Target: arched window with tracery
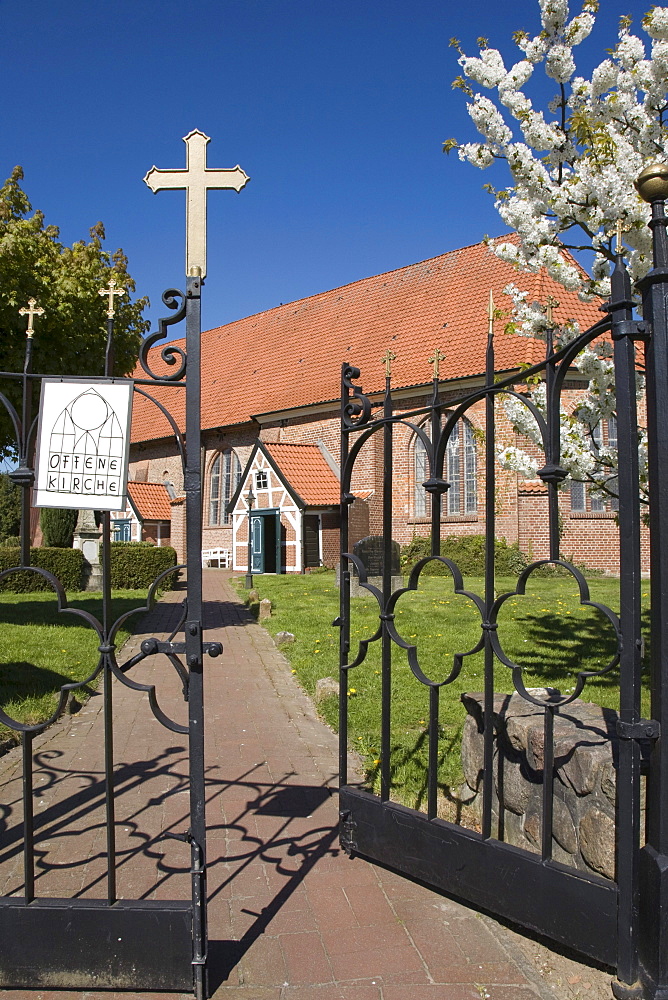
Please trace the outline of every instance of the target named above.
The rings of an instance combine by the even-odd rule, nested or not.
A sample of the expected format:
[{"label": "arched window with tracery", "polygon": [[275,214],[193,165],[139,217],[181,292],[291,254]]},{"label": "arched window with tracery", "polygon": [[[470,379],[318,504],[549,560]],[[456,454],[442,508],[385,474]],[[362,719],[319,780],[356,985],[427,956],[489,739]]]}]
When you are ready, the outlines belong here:
[{"label": "arched window with tracery", "polygon": [[[447,445],[444,466],[444,476],[450,485],[444,499],[443,513],[451,516],[477,514],[477,453],[475,435],[473,427],[467,419],[461,418],[454,427]],[[428,507],[427,494],[422,485],[429,475],[426,449],[421,439],[415,435],[413,449],[413,515],[417,518],[428,516]]]},{"label": "arched window with tracery", "polygon": [[209,525],[227,525],[231,524],[232,519],[230,514],[226,513],[226,508],[238,485],[241,475],[241,467],[238,457],[234,451],[228,450],[218,454],[211,465],[209,499]]},{"label": "arched window with tracery", "polygon": [[[592,495],[589,487],[584,481],[572,480],[570,490],[571,513],[601,513],[607,511],[619,511],[619,501],[616,494],[618,489],[617,478],[611,472],[607,479],[607,487],[612,495],[608,499]],[[617,449],[617,419],[613,416],[599,422],[590,428],[591,448],[596,455],[603,445],[613,450]]]},{"label": "arched window with tracery", "polygon": [[414,516],[419,518],[427,516],[427,503],[426,499],[427,495],[422,485],[428,476],[427,459],[426,449],[422,440],[417,436],[415,440],[414,453]]}]

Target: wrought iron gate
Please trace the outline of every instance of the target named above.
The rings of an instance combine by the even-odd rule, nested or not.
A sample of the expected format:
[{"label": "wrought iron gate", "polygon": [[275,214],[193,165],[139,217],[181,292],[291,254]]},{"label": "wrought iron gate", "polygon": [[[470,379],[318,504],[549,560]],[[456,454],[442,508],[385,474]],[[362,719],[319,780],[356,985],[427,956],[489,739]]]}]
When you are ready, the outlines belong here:
[{"label": "wrought iron gate", "polygon": [[[341,844],[349,852],[379,862],[616,968],[616,997],[668,998],[668,740],[661,737],[661,725],[668,724],[668,330],[668,243],[663,200],[668,194],[665,172],[656,191],[647,180],[641,192],[652,205],[654,268],[641,283],[644,321],[633,320],[630,281],[620,249],[612,275],[612,291],[605,318],[558,351],[548,342],[545,361],[503,381],[495,381],[493,335],[488,338],[485,386],[445,404],[435,377],[431,404],[415,410],[396,412],[388,376],[382,408],[372,416],[372,402],[359,385],[360,370],[343,365],[341,431],[341,528],[340,691]],[[560,406],[565,377],[581,349],[603,335],[612,339],[616,378],[619,469],[620,613],[591,601],[587,581],[577,568],[560,557],[558,487],[567,474],[560,465]],[[554,725],[586,688],[589,679],[619,668],[618,757],[616,764],[616,878],[611,880],[558,863],[552,856],[555,767]],[[592,603],[615,629],[617,653],[600,671],[579,671],[572,693],[545,697],[526,689],[523,670],[506,652],[498,615],[508,598],[523,594],[533,574],[546,563],[557,564],[574,579],[583,604]],[[496,595],[494,561],[495,513],[495,398],[511,393],[529,407],[540,429],[546,463],[538,474],[548,491],[549,557],[530,564],[520,575],[514,592]],[[504,843],[493,815],[494,715],[494,664],[507,667],[515,693],[543,714],[542,806],[539,854]],[[479,832],[436,817],[440,697],[465,667],[467,655],[484,651],[482,807]],[[450,485],[444,477],[445,450],[458,422],[472,406],[484,403],[486,569],[483,595],[467,591],[458,565],[440,555],[442,501]],[[402,634],[396,612],[400,597],[418,588],[426,565],[439,559],[451,574],[455,593],[466,595],[480,614],[479,641],[474,648],[453,657],[446,680],[432,680],[412,638]],[[429,697],[426,813],[391,801],[392,651],[405,650],[416,684],[425,685]],[[420,439],[427,455],[427,478],[423,485],[431,499],[431,554],[414,565],[405,588],[393,590],[391,548],[393,508],[393,440],[402,424]],[[381,645],[379,795],[348,782],[348,692],[371,643]],[[350,551],[348,527],[356,461],[373,435],[381,435],[383,452],[382,522],[384,545],[382,587],[369,582],[363,561]],[[651,719],[642,719],[640,698],[642,661],[638,416],[636,410],[636,345],[645,345],[649,452],[651,560]],[[358,643],[352,641],[350,581],[353,574],[378,603],[378,629]],[[543,379],[546,387],[546,416],[514,388],[533,376]],[[641,752],[648,754],[647,831],[641,831]]]},{"label": "wrought iron gate", "polygon": [[[110,572],[110,513],[102,513],[102,620],[68,603],[63,587],[53,574],[30,565],[30,499],[34,476],[33,460],[37,420],[32,420],[32,389],[44,376],[32,372],[32,322],[27,336],[24,372],[0,372],[1,379],[21,379],[24,393],[20,417],[5,394],[0,399],[15,424],[19,465],[10,477],[23,489],[20,566],[0,573],[0,580],[19,568],[42,576],[53,591],[59,611],[74,615],[98,634],[99,660],[87,680],[62,686],[58,706],[50,719],[37,725],[23,725],[0,710],[0,720],[21,735],[23,750],[23,893],[0,898],[0,984],[3,988],[56,986],[83,989],[192,990],[200,1000],[207,996],[206,837],[204,809],[203,656],[222,653],[221,644],[202,641],[200,388],[201,278],[195,267],[187,280],[186,292],[168,289],[162,301],[176,313],[160,322],[158,331],[144,340],[140,360],[147,377],[134,380],[134,392],[153,402],[163,414],[178,445],[183,468],[186,498],[187,592],[180,623],[168,642],[145,639],[138,654],[122,663],[114,641],[128,614],[112,620]],[[181,832],[163,834],[183,841],[190,856],[191,900],[118,899],[116,883],[116,843],[113,691],[117,682],[136,690],[138,698],[147,695],[154,717],[168,730],[188,736],[189,826]],[[101,677],[103,694],[106,831],[106,899],[40,897],[35,877],[35,853],[39,838],[39,814],[34,811],[33,739],[62,714],[69,694],[97,679]],[[179,724],[162,712],[153,687],[133,681],[132,670],[141,660],[159,653],[166,655],[180,677],[188,707],[188,725]],[[162,360],[175,369],[167,377],[155,374],[149,363],[149,349],[166,336],[168,326],[186,319],[186,349],[168,344],[161,351]],[[149,388],[163,387],[185,395],[185,439],[165,402],[150,395]],[[110,305],[105,376],[98,381],[113,381],[113,309]],[[151,605],[163,574],[152,584],[147,607]]]}]

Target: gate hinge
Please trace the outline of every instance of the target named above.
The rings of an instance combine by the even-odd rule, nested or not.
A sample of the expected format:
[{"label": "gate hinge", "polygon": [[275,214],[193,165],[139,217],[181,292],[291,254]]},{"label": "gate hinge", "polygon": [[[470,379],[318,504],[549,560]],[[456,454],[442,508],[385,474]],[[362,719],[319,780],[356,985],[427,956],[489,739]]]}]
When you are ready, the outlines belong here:
[{"label": "gate hinge", "polygon": [[354,831],[356,824],[352,818],[352,814],[350,810],[342,810],[340,813],[340,823],[339,838],[341,847],[346,854],[351,856],[358,847],[354,839]]},{"label": "gate hinge", "polygon": [[660,723],[655,720],[641,719],[634,723],[628,723],[621,720],[617,720],[616,727],[616,732],[620,739],[635,740],[649,739],[654,740],[658,739],[660,735]]},{"label": "gate hinge", "polygon": [[646,321],[624,320],[613,322],[612,329],[612,336],[613,340],[620,340],[628,337],[634,340],[647,340],[649,337],[649,325]]}]

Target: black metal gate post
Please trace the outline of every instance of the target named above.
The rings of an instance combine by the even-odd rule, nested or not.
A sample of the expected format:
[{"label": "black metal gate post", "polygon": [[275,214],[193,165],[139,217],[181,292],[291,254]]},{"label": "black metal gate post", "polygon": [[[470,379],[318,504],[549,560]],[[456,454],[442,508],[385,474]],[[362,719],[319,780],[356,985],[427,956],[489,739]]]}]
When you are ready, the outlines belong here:
[{"label": "black metal gate post", "polygon": [[668,727],[668,235],[664,201],[668,195],[668,166],[646,168],[638,179],[638,189],[644,199],[651,202],[654,267],[640,283],[643,294],[643,312],[649,335],[646,352],[647,384],[648,469],[650,488],[651,655],[651,711],[656,739],[651,753],[647,795],[647,841],[640,853],[640,932],[639,949],[642,983],[650,1000],[666,1000],[668,996],[668,739],[659,727]]},{"label": "black metal gate post", "polygon": [[617,774],[617,881],[619,890],[617,928],[617,980],[612,986],[618,998],[638,996],[638,853],[640,838],[640,747],[637,739],[624,737],[640,722],[642,650],[641,627],[641,561],[639,484],[636,341],[644,337],[644,327],[632,320],[632,294],[630,278],[622,257],[622,249],[618,245],[616,261],[611,277],[611,299],[607,310],[612,320],[612,335],[614,351],[618,452],[625,459],[618,463],[620,554],[620,565],[625,569],[620,575],[620,625],[622,638],[620,656],[619,760]]},{"label": "black metal gate post", "polygon": [[186,297],[186,349],[188,361],[188,374],[186,382],[186,468],[185,472],[188,608],[185,635],[186,660],[189,671],[190,825],[188,835],[190,839],[193,916],[193,965],[196,1000],[203,1000],[208,995],[206,965],[206,842],[204,764],[204,731],[201,546],[202,519],[201,460],[201,290],[202,280],[199,272],[187,276]]}]

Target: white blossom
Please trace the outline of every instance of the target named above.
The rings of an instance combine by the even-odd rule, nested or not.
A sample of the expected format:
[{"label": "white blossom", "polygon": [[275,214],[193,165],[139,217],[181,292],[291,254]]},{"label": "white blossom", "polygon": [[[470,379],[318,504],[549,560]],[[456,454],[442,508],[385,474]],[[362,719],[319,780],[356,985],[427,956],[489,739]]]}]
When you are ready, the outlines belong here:
[{"label": "white blossom", "polygon": [[590,35],[595,23],[595,18],[593,14],[589,12],[584,12],[572,20],[567,27],[565,32],[568,43],[572,46],[580,44]]},{"label": "white blossom", "polygon": [[492,153],[486,145],[481,143],[471,143],[462,145],[459,149],[459,154],[460,159],[465,160],[482,169],[486,168],[494,161],[494,157]]},{"label": "white blossom", "polygon": [[[668,82],[668,7],[654,7],[642,21],[648,44],[623,22],[617,39],[589,76],[577,75],[573,50],[591,34],[595,19],[595,0],[587,0],[571,20],[567,0],[539,0],[541,30],[534,36],[518,34],[519,59],[507,71],[499,51],[485,47],[475,59],[459,52],[463,73],[474,85],[468,109],[481,141],[460,146],[459,157],[482,168],[504,158],[510,171],[510,186],[496,196],[496,207],[505,225],[517,234],[517,240],[489,240],[490,250],[522,272],[544,268],[558,282],[584,299],[609,295],[609,272],[616,226],[622,220],[627,264],[633,283],[644,276],[651,266],[651,234],[648,228],[649,208],[636,193],[633,182],[648,162],[668,162],[668,122],[664,123]],[[592,448],[592,428],[615,414],[614,370],[608,343],[597,343],[586,349],[575,362],[588,387],[576,413],[561,413],[561,461],[570,478],[583,481],[603,496],[616,488],[616,454],[607,447]],[[544,307],[529,300],[518,286],[507,289],[513,303],[511,327],[518,334],[545,339],[549,331],[556,345],[565,344],[577,334],[577,325],[569,321],[550,331]],[[527,89],[541,63],[548,77],[559,83],[559,91],[544,111],[534,107]],[[516,430],[540,446],[538,428],[526,405],[510,395],[504,404]],[[519,447],[503,448],[499,460],[530,478],[536,474],[536,464]],[[564,252],[564,248],[592,248],[591,274],[584,273]],[[640,429],[639,459],[644,492],[647,485],[645,430]],[[526,394],[540,407],[541,387],[529,387]],[[487,89],[485,97],[476,91],[476,86]],[[636,391],[644,391],[640,375]]]},{"label": "white blossom", "polygon": [[591,96],[595,98],[616,86],[618,79],[618,69],[611,59],[606,59],[595,69],[592,75],[591,88]]},{"label": "white blossom", "polygon": [[622,32],[615,53],[616,57],[625,69],[632,69],[635,64],[645,58],[645,49],[641,39],[626,32]]},{"label": "white blossom", "polygon": [[643,20],[643,26],[652,39],[659,39],[668,40],[668,8],[653,7]]},{"label": "white blossom", "polygon": [[559,32],[563,29],[569,14],[569,9],[567,0],[539,0],[541,15],[542,26],[545,32],[552,34]]},{"label": "white blossom", "polygon": [[500,146],[506,145],[512,137],[511,129],[506,125],[502,116],[495,106],[492,101],[480,95],[476,95],[473,102],[469,106],[469,113],[479,132],[491,143]]},{"label": "white blossom", "polygon": [[566,83],[575,72],[575,62],[569,46],[565,45],[554,45],[549,49],[546,60],[546,74],[560,83]]},{"label": "white blossom", "polygon": [[465,74],[481,85],[490,88],[497,86],[506,77],[506,70],[500,53],[494,49],[484,49],[481,53],[480,58],[469,58],[463,57],[459,60]]}]

